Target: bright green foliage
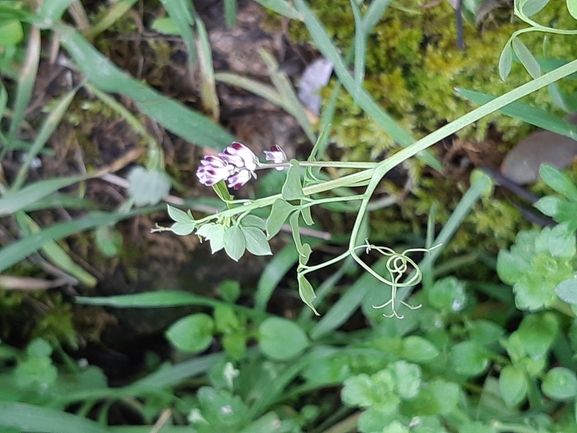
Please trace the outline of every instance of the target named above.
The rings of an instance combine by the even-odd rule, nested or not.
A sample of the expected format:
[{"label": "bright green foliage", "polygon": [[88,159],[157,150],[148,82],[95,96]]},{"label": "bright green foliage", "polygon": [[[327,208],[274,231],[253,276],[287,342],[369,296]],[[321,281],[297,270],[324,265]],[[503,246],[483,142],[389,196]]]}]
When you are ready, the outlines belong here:
[{"label": "bright green foliage", "polygon": [[58,375],[57,369],[52,363],[50,356],[52,352],[52,348],[48,342],[42,339],[36,339],[30,343],[27,349],[27,354],[26,359],[17,366],[14,372],[16,384],[19,388],[26,388],[33,387],[38,390],[49,387],[55,383]]},{"label": "bright green foliage", "polygon": [[441,280],[438,280],[431,289],[427,291],[428,300],[431,306],[439,310],[452,311],[460,311],[465,308],[467,301],[467,297],[464,285],[460,281],[453,277],[449,277]]},{"label": "bright green foliage", "polygon": [[501,251],[498,256],[497,271],[501,279],[505,282],[512,285],[516,298],[516,304],[518,308],[534,311],[550,306],[558,299],[554,289],[562,281],[573,277],[573,269],[572,260],[575,254],[575,233],[563,223],[553,228],[544,228],[541,232],[534,230],[520,232],[517,236],[516,241],[509,251]]},{"label": "bright green foliage", "polygon": [[542,387],[543,391],[547,396],[556,400],[564,400],[572,398],[577,395],[577,377],[574,371],[561,367],[556,367],[547,372],[543,381]]},{"label": "bright green foliage", "polygon": [[[357,406],[365,409],[360,418],[358,424],[360,432],[387,431],[407,431],[411,427],[417,427],[418,431],[426,431],[426,425],[437,427],[439,432],[445,431],[440,427],[436,414],[449,414],[457,404],[459,394],[458,387],[454,384],[438,380],[427,383],[421,379],[421,370],[417,365],[399,361],[371,375],[363,374],[351,377],[344,381],[344,387],[342,391],[342,399],[345,404],[351,406]],[[412,426],[411,417],[425,418]]]},{"label": "bright green foliage", "polygon": [[247,408],[239,396],[233,396],[228,391],[222,390],[216,390],[210,387],[203,387],[198,390],[197,395],[199,403],[198,411],[192,411],[188,418],[199,432],[205,433],[220,431],[236,431],[245,424],[247,423]]},{"label": "bright green foliage", "polygon": [[508,406],[513,406],[521,402],[527,393],[528,386],[528,382],[522,369],[510,365],[503,368],[499,377],[499,383],[500,391],[504,401],[506,402]]},{"label": "bright green foliage", "polygon": [[453,367],[457,373],[467,376],[477,376],[485,371],[489,364],[488,354],[482,345],[474,341],[464,341],[453,346],[451,350],[450,359]]},{"label": "bright green foliage", "polygon": [[552,196],[546,196],[540,199],[535,205],[538,209],[546,215],[553,217],[557,221],[561,223],[566,223],[571,230],[577,230],[577,188],[574,183],[565,174],[553,167],[548,165],[542,165],[540,169],[540,175],[543,181],[556,192],[564,197]]},{"label": "bright green foliage", "polygon": [[194,353],[203,351],[210,345],[213,336],[214,322],[210,316],[202,313],[198,313],[186,317],[173,324],[166,333],[168,340],[181,351],[190,352]]},{"label": "bright green foliage", "polygon": [[308,338],[302,329],[293,322],[280,318],[269,318],[262,323],[259,328],[259,346],[263,353],[269,358],[275,360],[287,360],[293,358],[301,353],[309,344]]}]

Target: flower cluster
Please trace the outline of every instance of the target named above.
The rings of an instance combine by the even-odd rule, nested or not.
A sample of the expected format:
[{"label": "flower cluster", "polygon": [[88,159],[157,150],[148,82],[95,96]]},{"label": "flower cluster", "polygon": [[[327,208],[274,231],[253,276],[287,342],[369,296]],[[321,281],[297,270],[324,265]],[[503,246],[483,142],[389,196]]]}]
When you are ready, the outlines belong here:
[{"label": "flower cluster", "polygon": [[[196,173],[201,183],[207,186],[211,186],[221,181],[227,181],[229,188],[238,189],[249,181],[252,177],[256,178],[255,171],[259,168],[266,168],[259,161],[255,154],[248,148],[244,145],[238,142],[234,142],[217,156],[211,155],[206,156],[201,160],[201,164]],[[265,151],[266,160],[270,160],[277,164],[286,162],[286,156],[284,152],[280,147],[275,145],[270,148],[270,151]],[[276,167],[280,171],[284,167]]]}]

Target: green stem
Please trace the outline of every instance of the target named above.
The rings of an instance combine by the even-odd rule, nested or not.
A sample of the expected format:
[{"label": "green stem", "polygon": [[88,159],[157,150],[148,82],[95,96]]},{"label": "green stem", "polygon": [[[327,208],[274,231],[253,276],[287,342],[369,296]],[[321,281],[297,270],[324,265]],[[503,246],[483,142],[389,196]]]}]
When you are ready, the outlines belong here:
[{"label": "green stem", "polygon": [[[377,167],[380,163],[378,162],[352,162],[330,161],[299,161],[299,165],[302,167],[341,168],[362,169],[369,169]],[[291,164],[290,162],[285,162],[281,163],[259,163],[257,170],[261,169],[280,168],[290,168]]]},{"label": "green stem", "polygon": [[[356,173],[303,188],[304,194],[308,196],[328,191],[334,189],[364,182],[370,180],[365,193],[367,197],[363,199],[351,236],[350,246],[353,247],[361,226],[361,220],[367,210],[369,199],[373,194],[383,176],[391,169],[404,161],[454,133],[493,112],[499,110],[525,96],[567,76],[577,72],[577,60],[574,60],[503,95],[473,110],[467,114],[435,131],[398,152],[375,166]],[[226,210],[220,213],[220,217],[231,217],[247,211],[270,206],[277,200],[282,198],[282,194],[277,194],[256,200],[244,206]],[[209,219],[216,218],[212,214]],[[327,162],[323,162],[325,167]]]}]

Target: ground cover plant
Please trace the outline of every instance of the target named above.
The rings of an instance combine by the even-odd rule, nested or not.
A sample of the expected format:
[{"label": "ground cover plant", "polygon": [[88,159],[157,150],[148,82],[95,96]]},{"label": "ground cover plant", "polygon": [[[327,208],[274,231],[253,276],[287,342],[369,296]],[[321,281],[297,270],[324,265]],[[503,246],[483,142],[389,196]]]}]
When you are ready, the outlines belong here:
[{"label": "ground cover plant", "polygon": [[[447,166],[434,145],[453,139],[491,134],[486,116],[496,120],[493,133],[513,124],[506,116],[574,138],[577,128],[551,112],[574,111],[575,52],[550,47],[549,33],[573,41],[576,1],[516,0],[513,10],[471,1],[456,5],[458,22],[465,17],[465,40],[478,50],[484,43],[479,25],[483,17],[506,15],[513,24],[494,52],[493,77],[500,85],[450,88],[434,72],[431,52],[415,54],[406,74],[387,70],[386,76],[401,88],[439,92],[401,106],[402,97],[393,94],[385,103],[373,80],[381,60],[370,47],[384,35],[399,34],[399,53],[448,49],[447,41],[433,31],[404,35],[395,19],[428,14],[437,6],[440,18],[455,17],[449,4],[430,5],[416,1],[408,6],[385,1],[351,2],[335,9],[335,17],[347,16],[349,30],[326,24],[323,3],[262,1],[272,26],[292,22],[295,39],[305,36],[335,69],[318,116],[305,110],[285,69],[269,51],[257,52],[268,81],[233,72],[216,71],[219,38],[209,37],[210,14],[184,0],[156,3],[119,1],[101,9],[73,0],[45,0],[36,8],[25,2],[0,1],[0,103],[3,176],[0,203],[3,242],[0,251],[2,324],[0,350],[0,427],[7,432],[394,432],[573,432],[577,427],[577,346],[575,244],[577,188],[571,174],[542,164],[534,209],[548,217],[547,226],[503,223],[515,231],[499,239],[501,221],[482,213],[504,201],[488,171],[474,169],[453,203],[422,195]],[[257,95],[290,114],[300,128],[299,142],[311,142],[307,152],[268,142],[262,152],[219,125],[228,110],[219,81]],[[114,320],[128,324],[134,315],[170,343],[168,356],[145,339],[146,360],[127,377],[82,354],[83,348],[102,338]],[[152,242],[170,242],[170,255],[213,254],[208,280],[180,281]],[[154,63],[123,63],[133,76],[122,70],[124,30],[134,25],[154,56]],[[184,46],[183,80],[196,86],[183,103],[163,74],[178,52],[171,42]],[[426,217],[384,232],[382,216],[416,198]],[[105,279],[105,267],[143,255],[151,256],[145,271],[126,265],[127,293],[118,294],[119,279]],[[237,1],[224,1],[224,21],[231,31],[248,25]],[[227,278],[227,269],[238,260],[245,267],[262,264],[255,282]],[[109,130],[98,158],[90,158],[90,140],[102,140],[88,123],[96,115]],[[466,230],[483,231],[495,232],[494,244],[480,248]],[[156,269],[162,280],[146,285],[128,276],[138,272],[150,279]],[[188,166],[177,151],[193,145],[205,151],[194,153]],[[459,25],[450,22],[448,35],[459,50]],[[389,178],[401,166],[404,193]],[[250,256],[272,256],[263,264],[248,261]],[[454,110],[433,118],[451,99]],[[464,255],[453,246],[467,238]],[[114,47],[106,32],[121,35]],[[113,351],[97,345],[100,358]],[[20,316],[32,311],[36,314],[27,323]],[[368,152],[370,162],[352,162]],[[390,116],[408,110],[406,120]],[[143,70],[154,85],[140,80]],[[375,134],[384,140],[372,149]],[[360,136],[359,148],[346,152]]]}]

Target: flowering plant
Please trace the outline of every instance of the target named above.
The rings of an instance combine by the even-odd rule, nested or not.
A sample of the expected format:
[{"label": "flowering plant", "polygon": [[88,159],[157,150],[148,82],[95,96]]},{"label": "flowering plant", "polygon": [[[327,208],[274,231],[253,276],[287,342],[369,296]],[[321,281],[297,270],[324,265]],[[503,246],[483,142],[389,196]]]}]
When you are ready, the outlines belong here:
[{"label": "flowering plant", "polygon": [[[402,131],[349,74],[344,64],[335,52],[328,50],[322,53],[334,61],[335,71],[348,91],[356,96],[356,102],[379,123],[391,125],[390,132],[404,148],[384,161],[378,162],[353,162],[319,161],[315,158],[328,139],[328,130],[321,133],[307,161],[287,160],[282,148],[275,146],[265,153],[266,163],[261,162],[249,148],[235,141],[217,156],[206,156],[196,173],[201,183],[212,187],[226,205],[226,209],[196,220],[191,213],[168,206],[169,215],[175,221],[170,228],[157,227],[156,231],[171,231],[180,235],[196,234],[203,240],[208,240],[213,253],[223,249],[233,260],[239,260],[246,250],[257,255],[272,255],[268,241],[280,231],[285,222],[289,223],[296,248],[299,254],[297,272],[300,298],[317,314],[313,301],[317,295],[305,275],[350,257],[365,270],[392,290],[391,299],[374,308],[391,307],[389,316],[402,317],[396,310],[397,301],[408,308],[415,308],[404,301],[413,286],[420,281],[422,275],[418,265],[407,256],[416,249],[397,253],[386,247],[373,245],[368,240],[367,213],[378,206],[371,200],[381,180],[392,168],[413,156],[419,157],[435,168],[440,169],[440,163],[425,151],[430,146],[439,142],[486,115],[502,109],[530,93],[547,86],[555,92],[554,82],[573,73],[577,68],[577,59],[542,76],[538,63],[521,43],[515,39],[520,32],[514,34],[501,55],[499,69],[503,80],[509,74],[514,51],[520,61],[533,76],[533,80],[497,98],[481,95],[484,105],[413,143],[410,136]],[[311,206],[338,202],[358,202],[355,208],[357,213],[346,252],[318,265],[307,265],[313,248],[301,239],[301,224],[312,225]],[[256,176],[256,171],[268,168],[288,171],[280,193],[253,200],[235,200],[228,191],[227,186],[236,190]],[[387,257],[386,266],[390,280],[378,273],[361,259],[358,251],[375,251]],[[527,31],[550,31],[569,35],[575,31],[562,31],[538,26],[525,15],[525,8],[531,1],[515,2],[517,15],[533,27]],[[360,171],[335,179],[320,176],[320,170],[327,167],[356,169]],[[307,11],[304,2],[298,0],[297,4],[305,14],[305,24],[322,36],[317,20]],[[490,185],[487,179],[478,179],[469,191],[480,191]],[[362,193],[348,195],[341,193],[351,187],[364,189]],[[268,217],[263,219],[252,213],[258,209],[268,209]],[[442,230],[437,239],[437,245],[449,237]],[[477,97],[474,92],[458,89],[462,94]],[[462,216],[462,209],[455,209],[456,220]],[[429,257],[439,254],[442,248],[438,248]],[[431,252],[432,241],[427,249],[416,250]],[[542,1],[533,13],[547,3]],[[426,265],[432,266],[432,257]],[[401,294],[397,293],[399,288],[404,289]],[[389,204],[395,201],[387,198]]]}]

